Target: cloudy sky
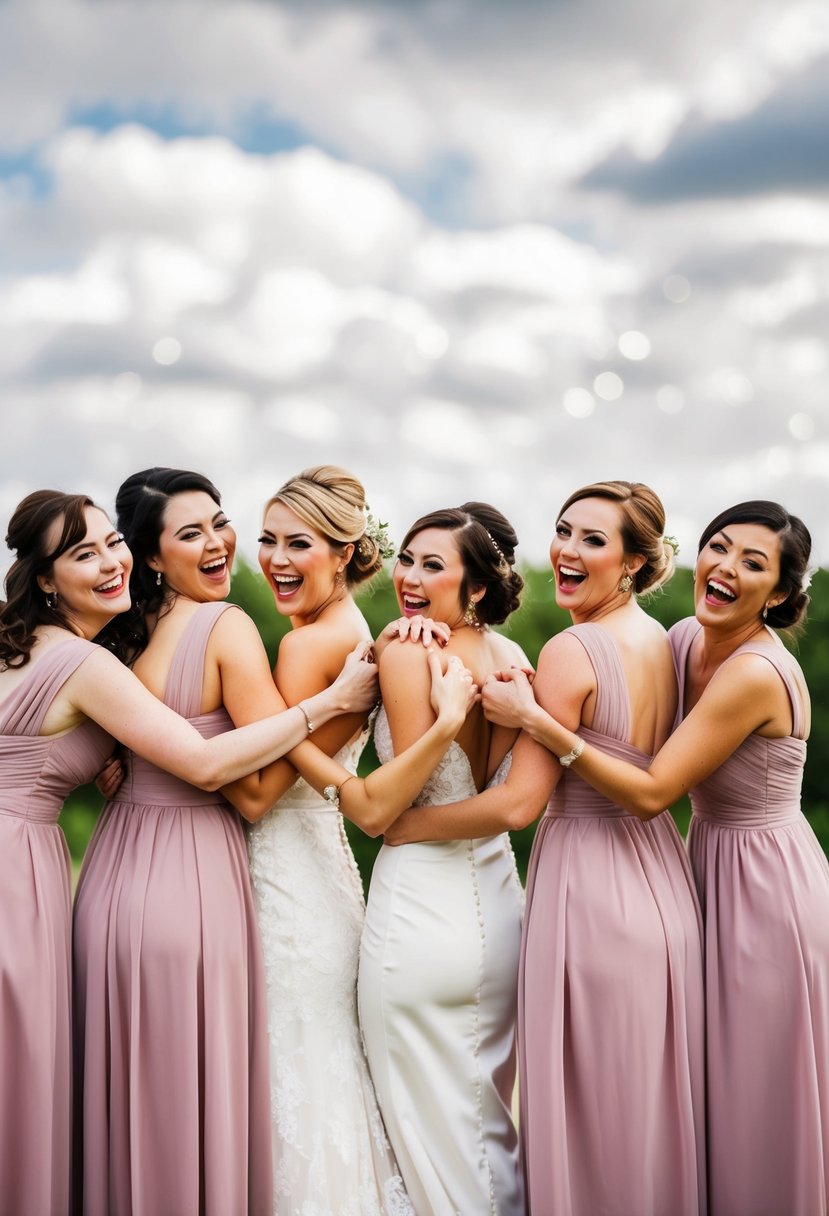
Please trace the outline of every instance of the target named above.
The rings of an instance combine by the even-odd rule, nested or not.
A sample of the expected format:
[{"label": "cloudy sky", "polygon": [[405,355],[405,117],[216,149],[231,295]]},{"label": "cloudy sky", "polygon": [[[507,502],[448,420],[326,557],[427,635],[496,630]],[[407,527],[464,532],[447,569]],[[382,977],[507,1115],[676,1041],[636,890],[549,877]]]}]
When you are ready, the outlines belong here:
[{"label": "cloudy sky", "polygon": [[2,401],[0,515],[4,521],[22,494],[44,485],[90,492],[107,506],[124,475],[153,463],[198,468],[220,485],[245,551],[253,553],[261,503],[280,482],[309,463],[341,462],[363,476],[374,513],[390,520],[396,537],[425,508],[489,498],[511,515],[528,561],[543,562],[558,506],[572,488],[601,477],[648,481],[661,495],[690,564],[695,533],[722,506],[750,497],[775,497],[804,517],[814,533],[817,559],[829,565],[829,345],[829,10],[822,0],[354,0],[0,0],[0,374]]}]

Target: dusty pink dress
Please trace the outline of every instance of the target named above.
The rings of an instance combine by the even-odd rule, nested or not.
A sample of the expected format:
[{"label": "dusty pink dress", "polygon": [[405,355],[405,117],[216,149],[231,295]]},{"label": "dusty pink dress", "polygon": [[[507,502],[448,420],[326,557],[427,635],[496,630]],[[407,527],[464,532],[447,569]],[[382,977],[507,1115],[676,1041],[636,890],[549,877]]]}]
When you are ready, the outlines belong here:
[{"label": "dusty pink dress", "polygon": [[[199,790],[132,755],[126,782],[104,809],[86,856],[75,901],[75,1028],[78,1159],[77,1210],[94,1216],[270,1216],[272,1199],[267,1028],[263,968],[242,826],[238,816],[220,796]],[[224,709],[200,715],[205,648],[214,622],[231,604],[204,604],[193,614],[172,662],[163,699],[208,738],[233,726]]]},{"label": "dusty pink dress", "polygon": [[71,1107],[70,968],[71,952],[69,855],[57,819],[68,792],[93,778],[114,746],[110,737],[90,721],[63,735],[44,737],[38,732],[57,691],[96,647],[77,637],[54,645],[27,667],[25,678],[0,706],[0,1213],[18,1216],[65,1216],[69,1209],[70,1183]]},{"label": "dusty pink dress", "polygon": [[[700,914],[689,863],[680,837],[669,813],[645,823],[602,797],[570,770],[566,771],[538,828],[531,857],[519,984],[519,1046],[522,1140],[530,1212],[535,1216],[696,1216],[705,1213],[703,985]],[[595,671],[598,691],[593,729],[578,732],[593,746],[644,768],[650,759],[627,743],[630,732],[629,700],[622,664],[612,635],[599,625],[583,624],[569,629],[585,648]]]},{"label": "dusty pink dress", "polygon": [[[821,1216],[829,1210],[829,865],[799,805],[805,751],[802,697],[794,678],[798,665],[782,645],[771,650],[747,644],[734,653],[760,652],[777,669],[791,699],[794,736],[772,740],[752,734],[730,758],[691,794],[693,810],[689,847],[705,919],[710,1197],[711,1216]],[[689,647],[701,627],[692,617],[676,625],[670,635],[679,674],[682,706]]]}]

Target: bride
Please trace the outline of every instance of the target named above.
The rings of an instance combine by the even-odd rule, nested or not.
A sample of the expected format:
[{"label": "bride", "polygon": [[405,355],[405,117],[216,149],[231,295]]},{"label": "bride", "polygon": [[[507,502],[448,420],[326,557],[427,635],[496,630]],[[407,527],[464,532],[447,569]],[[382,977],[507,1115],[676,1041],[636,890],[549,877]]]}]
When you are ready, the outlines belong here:
[{"label": "bride", "polygon": [[[522,895],[507,835],[382,848],[373,871],[359,968],[359,1007],[367,1054],[387,1129],[408,1193],[419,1216],[448,1216],[455,1213],[517,1216],[524,1211],[516,1134],[510,1111],[515,1074],[515,1026]],[[425,616],[451,627],[444,653],[460,658],[480,685],[491,672],[528,661],[516,645],[487,626],[503,622],[516,607],[523,581],[512,569],[516,536],[504,516],[486,504],[468,503],[461,508],[436,511],[415,522],[404,540],[392,578],[405,617]],[[429,698],[428,653],[421,647],[389,640],[379,660],[383,703],[374,733],[379,757],[385,764],[415,742],[435,721]],[[418,797],[419,804],[444,803],[473,796],[495,777],[515,734],[488,723],[477,705]]]},{"label": "bride", "polygon": [[[447,693],[440,708],[438,731],[426,745],[409,748],[391,782],[380,768],[363,780],[352,778],[368,734],[362,714],[348,714],[312,730],[313,742],[290,753],[298,769],[319,788],[340,771],[339,784],[326,785],[322,799],[286,760],[225,788],[223,792],[252,824],[248,835],[249,857],[265,960],[271,1064],[271,1108],[275,1214],[284,1216],[313,1211],[314,1216],[414,1216],[383,1127],[362,1047],[356,1013],[356,981],[359,946],[365,911],[361,880],[347,840],[340,810],[373,836],[379,834],[416,794],[456,734],[476,686],[456,659],[442,678],[435,654],[429,656],[433,694]],[[266,505],[258,558],[280,613],[290,618],[291,630],[281,641],[274,677],[279,693],[290,706],[327,687],[354,646],[371,638],[368,627],[352,597],[352,588],[380,570],[384,554],[367,522],[363,486],[352,474],[333,466],[319,466],[291,478]],[[453,683],[457,687],[452,707],[446,697]],[[253,716],[267,712],[267,705],[258,704]],[[339,761],[339,770],[320,750]]]}]

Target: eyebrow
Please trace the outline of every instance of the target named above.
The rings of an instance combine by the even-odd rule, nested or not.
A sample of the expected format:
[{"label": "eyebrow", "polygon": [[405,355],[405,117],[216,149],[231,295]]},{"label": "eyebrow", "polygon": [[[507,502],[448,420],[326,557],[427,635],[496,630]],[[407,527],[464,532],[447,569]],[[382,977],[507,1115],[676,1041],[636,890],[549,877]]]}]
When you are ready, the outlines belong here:
[{"label": "eyebrow", "polygon": [[[768,554],[760,548],[746,548],[741,551],[745,554],[749,554],[761,556],[768,561],[769,559]],[[733,546],[734,543],[731,537],[723,530],[719,534],[725,539],[728,544]]]},{"label": "eyebrow", "polygon": [[[596,534],[604,536],[607,539],[609,539],[609,535],[601,529],[596,527],[593,527],[577,529],[584,534]],[[573,530],[573,525],[568,522],[563,516],[557,523],[562,524]]]},{"label": "eyebrow", "polygon": [[[98,542],[85,538],[82,541],[72,546],[68,549],[64,551],[66,555],[70,555],[83,548],[95,547]],[[113,529],[105,538],[105,543],[113,537],[118,535],[117,529]]]},{"label": "eyebrow", "polygon": [[[178,528],[174,534],[176,537],[181,532],[188,529],[198,529],[203,527],[203,522],[197,522],[185,523]],[[211,523],[225,515],[224,510],[219,510],[211,518]]]}]

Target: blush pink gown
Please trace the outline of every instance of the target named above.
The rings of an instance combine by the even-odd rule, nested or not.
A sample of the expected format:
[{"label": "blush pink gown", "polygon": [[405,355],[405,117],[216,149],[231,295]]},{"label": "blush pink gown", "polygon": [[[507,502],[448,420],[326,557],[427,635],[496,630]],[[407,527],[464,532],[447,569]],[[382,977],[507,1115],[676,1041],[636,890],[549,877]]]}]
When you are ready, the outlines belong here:
[{"label": "blush pink gown", "polygon": [[[823,1216],[829,1209],[829,864],[799,805],[805,750],[802,696],[794,678],[798,665],[782,645],[772,651],[748,644],[734,653],[760,652],[776,668],[790,696],[794,728],[792,737],[771,740],[752,734],[719,769],[690,793],[694,813],[688,843],[705,919],[710,1196],[711,1216]],[[671,630],[682,704],[689,647],[701,626],[691,617]]]},{"label": "blush pink gown", "polygon": [[[687,855],[670,814],[663,814],[646,823],[605,799],[570,770],[565,771],[538,829],[531,856],[519,983],[520,1124],[530,1212],[537,1216],[699,1216],[706,1211],[704,1136],[704,1012],[700,914]],[[612,636],[598,624],[583,624],[569,629],[584,646],[596,674],[598,692],[593,729],[579,729],[587,743],[644,768],[650,759],[630,745],[629,701],[622,664]]]},{"label": "blush pink gown", "polygon": [[5,1216],[64,1216],[69,1211],[71,1126],[71,990],[70,870],[68,849],[56,819],[70,790],[93,779],[114,746],[111,737],[90,721],[63,735],[46,737],[39,734],[45,716],[58,690],[96,647],[80,638],[71,638],[54,646],[30,664],[21,683],[0,706],[0,1211]]},{"label": "blush pink gown", "polygon": [[[75,1032],[78,1163],[77,1210],[92,1216],[270,1216],[272,1197],[268,1050],[263,961],[257,930],[242,823],[234,810],[215,793],[206,793],[131,755],[128,775],[116,798],[106,805],[87,853],[77,890],[74,939],[76,974]],[[205,650],[214,622],[231,604],[204,604],[193,614],[170,666],[164,700],[208,738],[232,727],[224,709],[200,715]]]}]

